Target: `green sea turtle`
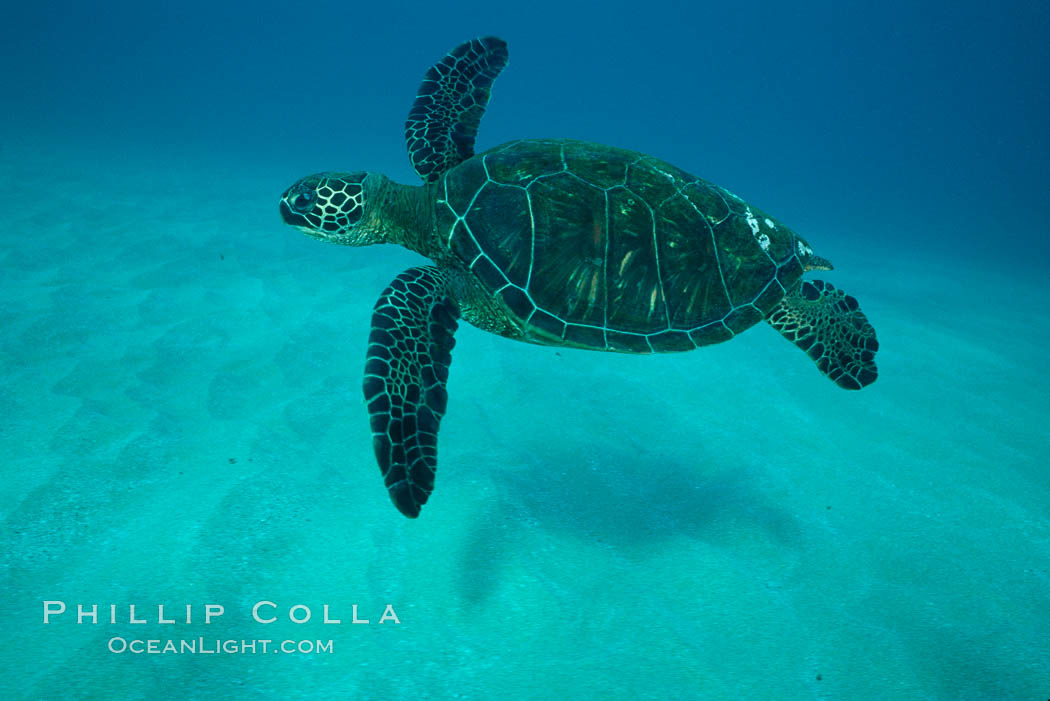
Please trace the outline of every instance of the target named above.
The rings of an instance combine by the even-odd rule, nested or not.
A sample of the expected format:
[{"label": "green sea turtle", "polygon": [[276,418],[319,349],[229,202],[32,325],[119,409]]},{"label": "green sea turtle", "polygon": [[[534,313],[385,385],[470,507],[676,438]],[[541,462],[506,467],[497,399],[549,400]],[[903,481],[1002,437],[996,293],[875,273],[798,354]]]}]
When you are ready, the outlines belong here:
[{"label": "green sea turtle", "polygon": [[508,338],[540,344],[632,353],[684,351],[727,340],[764,319],[816,361],[818,369],[844,389],[859,389],[876,380],[876,335],[855,299],[822,280],[802,281],[804,271],[832,269],[796,232],[735,195],[659,159],[609,146],[564,139],[515,140],[475,156],[474,141],[494,80],[509,60],[505,41],[487,36],[457,46],[427,72],[405,126],[410,161],[425,182],[421,187],[400,185],[377,173],[320,173],[300,179],[281,195],[282,220],[316,238],[352,246],[397,242],[435,262],[404,271],[384,290],[374,308],[365,369],[364,392],[370,418],[375,453],[392,501],[405,516],[416,517],[434,488],[438,426],[446,408],[446,384],[458,318]]}]

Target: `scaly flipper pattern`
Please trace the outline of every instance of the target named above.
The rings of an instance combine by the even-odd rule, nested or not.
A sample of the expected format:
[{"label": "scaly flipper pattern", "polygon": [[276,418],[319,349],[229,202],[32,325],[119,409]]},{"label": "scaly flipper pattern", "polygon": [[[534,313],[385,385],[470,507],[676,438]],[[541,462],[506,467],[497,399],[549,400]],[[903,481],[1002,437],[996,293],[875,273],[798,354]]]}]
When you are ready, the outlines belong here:
[{"label": "scaly flipper pattern", "polygon": [[427,71],[406,122],[405,134],[411,162],[416,171],[425,181],[433,182],[449,169],[474,155],[474,144],[479,124],[490,96],[490,86],[508,62],[507,44],[497,37],[482,37],[466,42],[453,50]]},{"label": "scaly flipper pattern", "polygon": [[803,281],[786,295],[777,307],[769,314],[768,321],[780,333],[809,355],[815,362],[819,370],[841,387],[847,389],[857,390],[877,380],[877,369],[874,359],[879,346],[874,329],[860,309],[856,299],[823,280]]},{"label": "scaly flipper pattern", "polygon": [[445,277],[437,267],[426,266],[408,269],[396,277],[381,295],[374,309],[365,369],[364,392],[369,412],[375,454],[393,503],[406,517],[415,518],[433,490],[437,463],[437,432],[447,404],[446,384],[457,325],[458,310],[447,294]]}]

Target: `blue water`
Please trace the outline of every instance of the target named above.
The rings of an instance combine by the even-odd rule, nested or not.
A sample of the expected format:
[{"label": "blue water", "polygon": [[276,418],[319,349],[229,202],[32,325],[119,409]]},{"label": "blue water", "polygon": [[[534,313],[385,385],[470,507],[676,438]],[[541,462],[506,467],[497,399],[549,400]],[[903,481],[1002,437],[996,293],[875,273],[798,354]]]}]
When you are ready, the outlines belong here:
[{"label": "blue water", "polygon": [[[0,33],[0,212],[0,470],[0,688],[5,698],[1050,699],[1050,508],[1047,285],[1050,137],[1050,11],[1043,3],[583,3],[539,1],[524,3],[106,3],[8,6]],[[837,269],[822,276],[857,297],[880,335],[879,381],[860,392],[842,392],[766,325],[694,353],[646,358],[520,345],[461,324],[452,366],[437,488],[419,520],[407,521],[390,505],[374,463],[360,385],[371,306],[386,283],[421,258],[396,247],[353,249],[321,244],[280,223],[276,198],[296,177],[321,170],[373,170],[414,183],[401,126],[424,70],[458,42],[490,33],[508,40],[511,57],[480,128],[479,149],[522,137],[574,137],[647,152],[726,187],[797,229]],[[331,652],[194,654],[111,652],[119,641],[200,640],[210,649],[216,640],[332,641]],[[76,622],[76,605],[98,605],[98,624]],[[64,602],[68,610],[43,624],[45,601]],[[294,605],[310,607],[310,622],[287,620]],[[225,614],[205,625],[205,605],[223,605]],[[378,621],[390,604],[400,623]]]}]

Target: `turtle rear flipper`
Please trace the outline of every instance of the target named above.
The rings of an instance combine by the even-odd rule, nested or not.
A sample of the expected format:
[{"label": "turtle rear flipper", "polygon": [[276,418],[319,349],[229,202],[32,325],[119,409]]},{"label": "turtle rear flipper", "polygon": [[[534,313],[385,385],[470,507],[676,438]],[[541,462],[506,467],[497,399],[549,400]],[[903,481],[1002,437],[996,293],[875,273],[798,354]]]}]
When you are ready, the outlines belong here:
[{"label": "turtle rear flipper", "polygon": [[405,132],[410,159],[417,173],[428,182],[435,181],[444,172],[474,155],[475,136],[489,98],[491,85],[508,62],[507,44],[497,37],[482,37],[467,42],[453,49],[427,72],[406,121]]},{"label": "turtle rear flipper", "polygon": [[804,351],[814,360],[819,370],[843,388],[857,390],[874,382],[877,377],[877,369],[874,359],[878,346],[874,329],[860,309],[856,299],[823,280],[803,281],[788,292],[780,303],[769,315],[767,320],[777,331]]},{"label": "turtle rear flipper", "polygon": [[444,276],[436,267],[427,266],[408,269],[396,277],[379,298],[374,309],[365,369],[364,392],[369,412],[375,454],[392,501],[405,516],[415,518],[433,490],[437,460],[437,435],[440,421],[446,409],[447,393],[445,388],[457,324],[458,310],[447,294]]}]

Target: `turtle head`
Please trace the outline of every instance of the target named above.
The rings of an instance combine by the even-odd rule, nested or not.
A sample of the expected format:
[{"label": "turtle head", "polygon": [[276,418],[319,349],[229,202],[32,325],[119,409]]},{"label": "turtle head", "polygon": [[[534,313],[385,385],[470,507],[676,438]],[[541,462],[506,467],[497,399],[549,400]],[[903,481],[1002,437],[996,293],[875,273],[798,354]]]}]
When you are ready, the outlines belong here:
[{"label": "turtle head", "polygon": [[346,245],[359,246],[378,242],[374,208],[370,206],[385,177],[364,172],[340,173],[325,172],[301,178],[282,194],[279,207],[282,220],[315,238]]}]

